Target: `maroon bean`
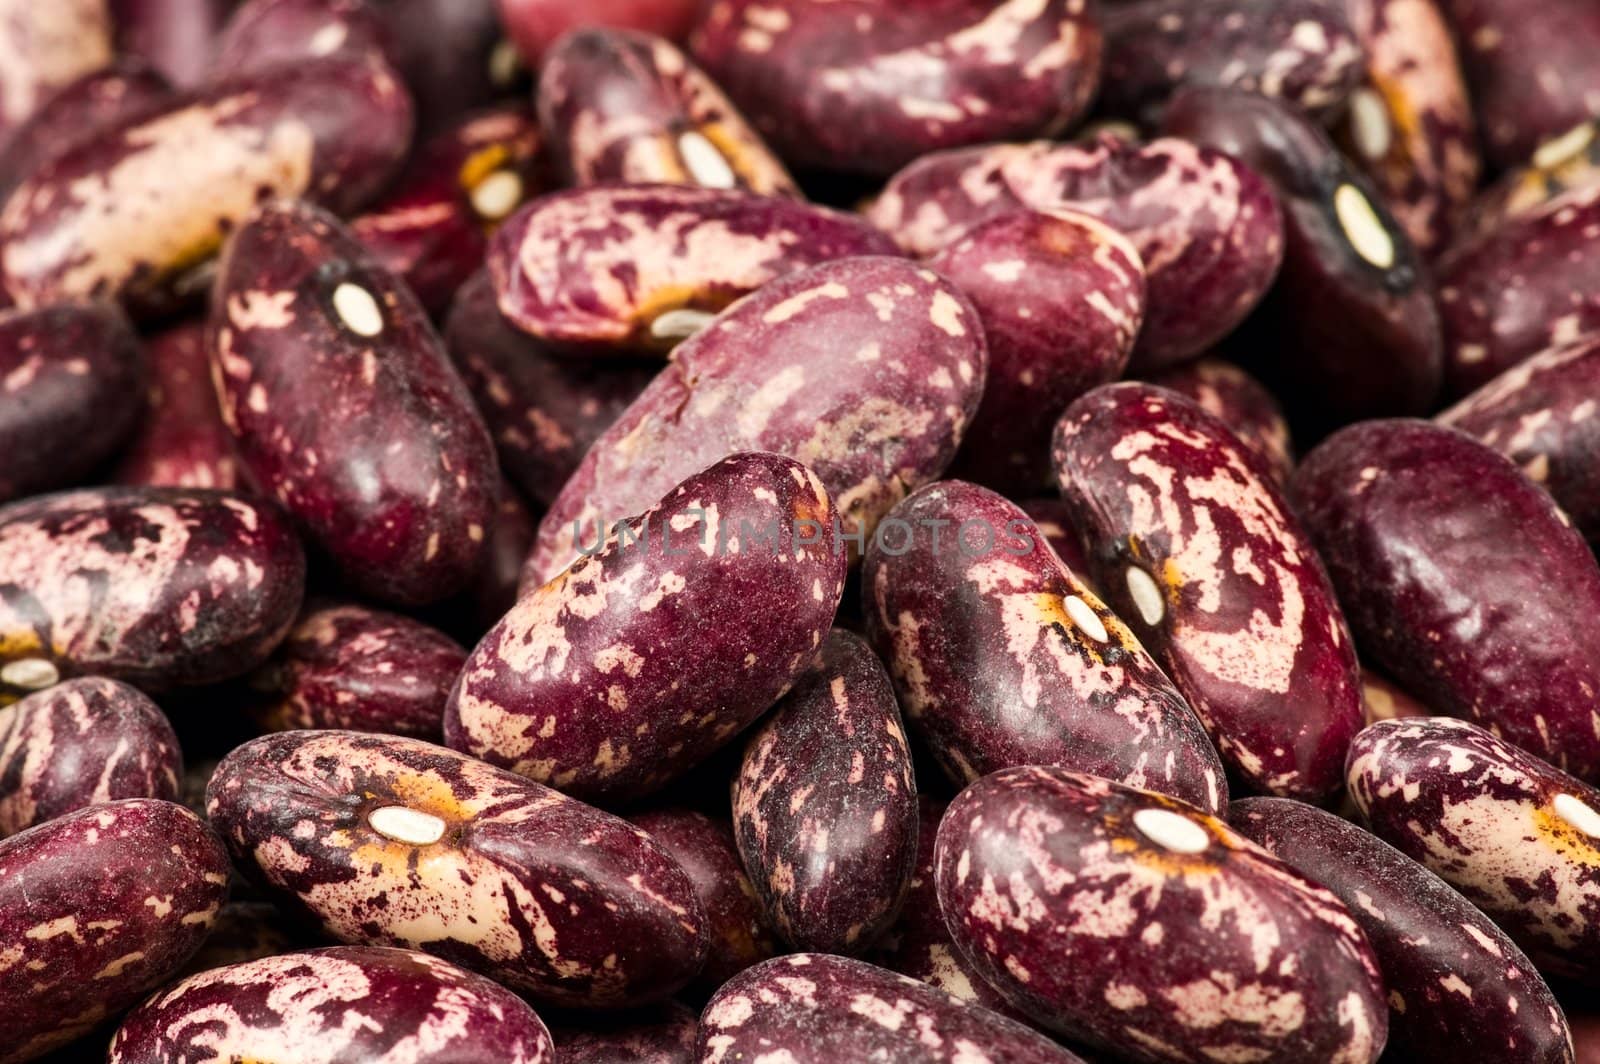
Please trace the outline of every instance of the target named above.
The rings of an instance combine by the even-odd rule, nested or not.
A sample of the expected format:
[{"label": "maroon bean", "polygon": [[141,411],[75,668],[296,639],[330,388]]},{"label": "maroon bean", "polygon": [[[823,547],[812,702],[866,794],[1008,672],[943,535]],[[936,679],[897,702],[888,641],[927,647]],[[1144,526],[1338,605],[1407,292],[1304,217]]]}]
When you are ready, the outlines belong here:
[{"label": "maroon bean", "polygon": [[1593,726],[1592,695],[1600,686],[1600,570],[1584,541],[1549,497],[1502,456],[1464,434],[1423,422],[1385,421],[1351,426],[1324,442],[1303,461],[1291,484],[1295,501],[1337,587],[1348,618],[1371,662],[1440,714],[1469,717],[1578,776],[1600,780],[1600,737]]},{"label": "maroon bean", "polygon": [[544,64],[546,51],[571,31],[580,31],[585,27],[612,27],[658,35],[676,41],[686,37],[702,6],[699,0],[593,0],[576,6],[568,0],[497,0],[501,18],[524,58],[533,66]]},{"label": "maroon bean", "polygon": [[496,0],[375,0],[384,16],[392,39],[396,64],[418,100],[418,130],[427,137],[459,120],[465,115],[519,90],[527,75],[501,25],[496,10]]},{"label": "maroon bean", "polygon": [[1029,499],[1019,506],[1034,523],[1038,532],[1076,578],[1084,582],[1099,598],[1099,593],[1089,583],[1089,566],[1068,506],[1058,498]]},{"label": "maroon bean", "polygon": [[196,322],[171,328],[149,339],[144,346],[151,373],[146,413],[130,441],[124,447],[113,478],[118,484],[243,490],[246,480],[232,437],[222,419],[211,379],[203,324]]},{"label": "maroon bean", "polygon": [[0,61],[8,72],[0,91],[0,144],[58,91],[81,76],[107,66],[113,59],[112,24],[106,0],[54,0],[45,4],[33,0],[5,0],[0,5]]},{"label": "maroon bean", "polygon": [[215,44],[209,79],[214,81],[265,71],[277,66],[334,57],[358,60],[374,57],[393,63],[392,47],[387,30],[376,9],[366,0],[246,0],[230,18]]},{"label": "maroon bean", "polygon": [[492,441],[421,307],[399,279],[390,274],[331,216],[302,202],[278,202],[260,208],[230,240],[219,267],[209,327],[212,368],[225,420],[238,442],[241,457],[254,479],[285,506],[355,588],[383,602],[420,606],[460,591],[478,570],[499,484]]},{"label": "maroon bean", "polygon": [[598,1017],[587,1026],[554,1026],[553,1030],[560,1064],[695,1064],[695,1044],[699,1015],[681,1005],[670,1003],[648,1012],[623,1019],[614,1016]]},{"label": "maroon bean", "polygon": [[217,41],[237,0],[108,0],[114,16],[118,50],[147,60],[174,84],[182,88],[194,87],[205,79]]},{"label": "maroon bean", "polygon": [[1245,445],[1263,459],[1272,471],[1273,479],[1280,487],[1286,484],[1293,470],[1294,458],[1289,425],[1277,400],[1267,388],[1239,367],[1217,358],[1206,358],[1152,375],[1148,383],[1176,392],[1194,402],[1204,410],[1225,423]]},{"label": "maroon bean", "polygon": [[1569,191],[1586,188],[1600,182],[1600,119],[1590,119],[1542,144],[1523,166],[1509,172],[1479,195],[1473,203],[1460,237],[1462,243],[1481,238],[1509,221],[1536,211]]}]

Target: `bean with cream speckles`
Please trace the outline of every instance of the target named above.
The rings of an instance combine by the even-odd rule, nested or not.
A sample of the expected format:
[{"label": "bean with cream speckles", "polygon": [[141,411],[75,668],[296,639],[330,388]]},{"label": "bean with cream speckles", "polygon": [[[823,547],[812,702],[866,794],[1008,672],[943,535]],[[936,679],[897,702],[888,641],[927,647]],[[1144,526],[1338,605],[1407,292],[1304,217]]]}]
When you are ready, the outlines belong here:
[{"label": "bean with cream speckles", "polygon": [[588,27],[566,35],[547,57],[541,69],[538,97],[541,127],[549,134],[556,162],[571,183],[584,186],[608,182],[685,184],[713,188],[742,188],[764,195],[799,196],[798,190],[780,162],[711,79],[670,41],[644,33]]},{"label": "bean with cream speckles", "polygon": [[213,376],[224,418],[254,479],[286,508],[353,587],[379,601],[413,606],[438,601],[464,588],[482,560],[486,530],[493,518],[498,479],[492,440],[424,312],[402,282],[387,271],[330,215],[303,203],[283,201],[260,208],[230,241],[219,267],[208,332]]},{"label": "bean with cream speckles", "polygon": [[708,949],[704,914],[687,875],[647,834],[604,812],[463,755],[413,739],[335,731],[298,731],[254,739],[224,758],[207,788],[207,812],[240,864],[288,910],[315,920],[324,932],[343,942],[416,948],[486,974],[537,1001],[580,1007],[623,1007],[663,999],[696,975]]},{"label": "bean with cream speckles", "polygon": [[133,799],[79,810],[0,842],[0,992],[9,1008],[0,1063],[21,1064],[85,1035],[175,975],[203,941],[227,894],[228,858],[221,845],[200,818],[180,806],[155,799]]},{"label": "bean with cream speckles", "polygon": [[113,305],[74,302],[33,311],[16,311],[0,315],[0,456],[0,502],[67,486],[88,476],[134,432],[141,418],[146,365],[138,340],[128,322]]},{"label": "bean with cream speckles", "polygon": [[1218,420],[1175,392],[1131,382],[1099,388],[1068,408],[1057,428],[1055,458],[1059,482],[1089,549],[1092,570],[1109,603],[1162,663],[1216,742],[1224,763],[1252,790],[1318,801],[1338,791],[1347,744],[1363,722],[1356,654],[1328,577],[1263,461]]},{"label": "bean with cream speckles", "polygon": [[996,772],[965,790],[952,804],[940,826],[935,858],[939,900],[957,948],[1012,1004],[1050,1029],[1132,1061],[1239,1061],[1371,1064],[1384,1047],[1388,1019],[1377,962],[1360,928],[1336,897],[1230,829],[1224,822],[1180,802],[1092,776],[1032,766]]},{"label": "bean with cream speckles", "polygon": [[5,0],[0,5],[0,66],[7,72],[0,84],[0,142],[65,86],[84,74],[103,68],[113,60],[113,27],[106,0],[56,0],[47,4],[33,0]]},{"label": "bean with cream speckles", "polygon": [[733,301],[779,277],[816,264],[850,256],[896,254],[893,242],[856,216],[745,191],[673,185],[580,188],[544,197],[515,215],[493,240],[488,261],[503,314],[523,330],[546,342],[591,353],[668,350]]},{"label": "bean with cream speckles", "polygon": [[689,770],[753,722],[797,679],[823,640],[843,592],[847,556],[830,532],[839,516],[819,478],[797,462],[771,453],[739,453],[687,478],[642,515],[625,520],[606,543],[522,598],[471,654],[448,704],[444,731],[449,745],[578,796],[617,801],[648,794]]},{"label": "bean with cream speckles", "polygon": [[1548,495],[1504,457],[1460,432],[1418,421],[1375,421],[1349,427],[1324,442],[1303,461],[1291,484],[1295,503],[1330,572],[1348,617],[1370,662],[1441,714],[1472,718],[1560,767],[1587,779],[1600,779],[1600,742],[1593,705],[1600,688],[1600,569],[1586,544]]},{"label": "bean with cream speckles", "polygon": [[288,631],[300,606],[305,580],[305,556],[292,528],[276,509],[224,492],[168,488],[102,488],[32,498],[0,509],[0,694],[12,676],[34,671],[108,676],[151,690],[214,683],[242,674],[262,662]]},{"label": "bean with cream speckles", "polygon": [[1481,237],[1508,221],[1535,211],[1567,192],[1600,183],[1600,118],[1585,121],[1544,142],[1523,165],[1508,172],[1474,199],[1462,230],[1462,240]]},{"label": "bean with cream speckles", "polygon": [[943,481],[921,489],[891,512],[881,541],[870,548],[863,572],[863,592],[870,636],[890,668],[909,721],[950,778],[961,786],[999,769],[1022,764],[1057,764],[1171,794],[1215,812],[1226,805],[1227,791],[1221,764],[1197,717],[1129,628],[1046,545],[1024,511],[989,490],[959,481]]},{"label": "bean with cream speckles", "polygon": [[560,1064],[694,1064],[698,1014],[681,1005],[669,1004],[626,1017],[606,1016],[584,1026],[552,1026]]},{"label": "bean with cream speckles", "polygon": [[836,503],[843,533],[869,538],[882,517],[909,492],[938,476],[949,464],[979,402],[988,363],[979,315],[957,287],[934,273],[905,260],[873,257],[839,260],[780,278],[733,306],[675,351],[673,361],[594,444],[545,517],[529,568],[540,581],[552,578],[578,554],[578,543],[594,543],[596,529],[642,511],[684,478],[732,452],[757,449],[788,455],[815,471]]},{"label": "bean with cream speckles", "polygon": [[1289,426],[1279,402],[1268,389],[1243,369],[1217,358],[1205,358],[1153,375],[1148,382],[1183,395],[1225,423],[1243,443],[1267,462],[1273,474],[1274,481],[1281,486],[1287,483],[1294,465],[1294,456]]},{"label": "bean with cream speckles", "polygon": [[277,66],[333,57],[356,58],[377,57],[393,64],[390,39],[375,6],[366,0],[247,0],[231,16],[217,41],[211,63],[211,81],[269,70]]},{"label": "bean with cream speckles", "polygon": [[198,973],[162,990],[129,1015],[118,1029],[110,1048],[107,1064],[162,1064],[192,1060],[291,1061],[295,1064],[336,1064],[356,1060],[398,1064],[455,1064],[469,1060],[505,1064],[553,1064],[555,1053],[548,1030],[530,1007],[509,990],[437,957],[399,949],[342,946],[270,957]]},{"label": "bean with cream speckles", "polygon": [[245,488],[245,478],[232,437],[221,417],[209,370],[209,360],[203,323],[197,322],[176,326],[144,341],[150,380],[145,416],[122,451],[112,479],[118,484],[237,490]]},{"label": "bean with cream speckles", "polygon": [[787,1064],[836,1064],[840,1061],[892,1061],[896,1064],[1083,1064],[1079,1057],[1019,1023],[917,981],[857,960],[824,954],[804,953],[774,959],[742,973],[719,989],[702,1012],[695,1059],[700,1064],[736,1064],[759,1061]]},{"label": "bean with cream speckles", "polygon": [[1600,981],[1600,791],[1467,721],[1442,718],[1382,721],[1363,731],[1352,746],[1348,768],[1350,791],[1370,831],[1449,882],[1497,923],[1547,975],[1578,980],[1592,986]]},{"label": "bean with cream speckles", "polygon": [[1495,1059],[1530,1064],[1571,1064],[1572,1051],[1566,1022],[1556,999],[1531,962],[1490,919],[1430,871],[1348,821],[1316,808],[1285,799],[1250,798],[1233,805],[1228,819],[1235,829],[1338,897],[1365,933],[1382,969],[1390,1008],[1388,1058],[1427,1064],[1450,1064],[1464,1060]]}]

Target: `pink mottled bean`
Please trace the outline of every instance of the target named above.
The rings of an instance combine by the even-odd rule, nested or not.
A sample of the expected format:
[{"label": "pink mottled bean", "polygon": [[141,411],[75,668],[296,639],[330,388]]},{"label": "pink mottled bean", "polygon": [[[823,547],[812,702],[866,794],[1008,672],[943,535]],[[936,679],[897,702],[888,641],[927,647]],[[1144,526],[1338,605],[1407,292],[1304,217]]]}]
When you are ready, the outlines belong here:
[{"label": "pink mottled bean", "polygon": [[233,439],[223,421],[212,384],[203,323],[195,322],[173,327],[148,339],[144,345],[151,376],[145,416],[123,449],[112,478],[116,483],[130,485],[212,488],[230,491],[246,489],[246,479]]},{"label": "pink mottled bean", "polygon": [[1289,426],[1280,404],[1268,389],[1244,370],[1228,362],[1214,358],[1205,358],[1150,376],[1149,383],[1175,392],[1189,399],[1226,424],[1244,444],[1266,461],[1279,487],[1286,484],[1293,470],[1294,455]]},{"label": "pink mottled bean", "polygon": [[53,0],[44,4],[35,0],[5,0],[0,5],[0,65],[8,72],[0,89],[0,144],[59,90],[81,76],[107,66],[113,59],[112,23],[106,0]]}]

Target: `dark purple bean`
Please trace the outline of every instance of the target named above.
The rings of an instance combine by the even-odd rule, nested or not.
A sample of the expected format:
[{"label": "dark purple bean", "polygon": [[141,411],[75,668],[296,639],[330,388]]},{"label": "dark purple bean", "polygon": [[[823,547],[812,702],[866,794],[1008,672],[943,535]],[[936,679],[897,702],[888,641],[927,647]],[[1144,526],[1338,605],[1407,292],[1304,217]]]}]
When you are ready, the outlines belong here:
[{"label": "dark purple bean", "polygon": [[466,115],[518,90],[527,75],[502,28],[494,0],[372,0],[384,14],[393,42],[397,66],[417,99],[419,132],[430,136]]},{"label": "dark purple bean", "polygon": [[1462,243],[1480,238],[1513,219],[1532,213],[1568,192],[1600,183],[1600,119],[1590,119],[1539,146],[1525,165],[1507,173],[1474,200],[1460,238]]},{"label": "dark purple bean", "polygon": [[232,437],[222,419],[210,375],[204,325],[196,322],[174,327],[147,340],[145,350],[151,378],[145,416],[122,452],[113,477],[118,484],[245,490],[246,480]]},{"label": "dark purple bean", "polygon": [[695,1064],[695,1043],[698,1026],[698,1015],[677,1003],[669,1003],[656,1009],[622,1018],[611,1015],[596,1018],[588,1025],[580,1027],[552,1025],[560,1064]]},{"label": "dark purple bean", "polygon": [[106,0],[3,0],[0,4],[0,61],[7,73],[0,90],[0,146],[18,126],[43,107],[55,93],[83,75],[106,67],[113,59],[112,23]]},{"label": "dark purple bean", "polygon": [[1155,374],[1149,379],[1150,383],[1183,395],[1226,424],[1244,444],[1264,460],[1272,471],[1274,481],[1281,487],[1287,483],[1294,467],[1294,455],[1288,423],[1278,402],[1269,390],[1245,371],[1230,363],[1216,358],[1206,358]]},{"label": "dark purple bean", "polygon": [[267,71],[276,66],[336,57],[358,60],[374,57],[393,63],[392,47],[386,27],[374,6],[365,0],[247,0],[232,15],[215,44],[209,78],[212,82]]},{"label": "dark purple bean", "polygon": [[148,60],[174,84],[182,88],[194,87],[205,79],[217,41],[237,0],[108,0],[116,26],[119,51]]},{"label": "dark purple bean", "polygon": [[1091,589],[1089,566],[1071,516],[1070,508],[1058,498],[1029,499],[1019,506],[1034,523],[1038,532],[1077,579]]}]

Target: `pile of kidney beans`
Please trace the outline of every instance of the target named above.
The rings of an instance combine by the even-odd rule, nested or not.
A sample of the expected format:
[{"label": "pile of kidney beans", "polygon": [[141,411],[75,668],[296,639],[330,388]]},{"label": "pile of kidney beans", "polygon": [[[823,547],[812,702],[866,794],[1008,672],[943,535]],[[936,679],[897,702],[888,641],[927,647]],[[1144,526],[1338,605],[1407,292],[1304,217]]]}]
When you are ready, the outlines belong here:
[{"label": "pile of kidney beans", "polygon": [[549,1064],[1592,1064],[1600,1060],[1600,466],[1600,2],[1575,0],[0,0],[0,1064]]}]

